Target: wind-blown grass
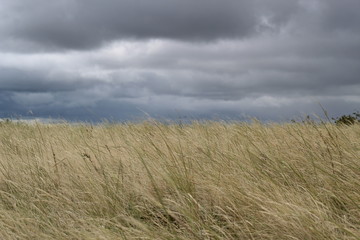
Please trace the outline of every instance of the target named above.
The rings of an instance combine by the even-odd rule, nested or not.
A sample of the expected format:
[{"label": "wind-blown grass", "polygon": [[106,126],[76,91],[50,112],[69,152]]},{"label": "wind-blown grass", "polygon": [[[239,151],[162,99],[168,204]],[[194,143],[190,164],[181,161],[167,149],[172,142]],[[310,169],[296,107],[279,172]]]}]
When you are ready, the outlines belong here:
[{"label": "wind-blown grass", "polygon": [[210,122],[185,125],[166,125],[155,122],[146,122],[137,124],[104,124],[97,126],[61,124],[41,124],[29,125],[18,123],[0,123],[0,239],[315,239],[360,239],[360,125],[338,126],[328,123],[311,123],[273,124],[265,125],[255,122],[251,124]]}]

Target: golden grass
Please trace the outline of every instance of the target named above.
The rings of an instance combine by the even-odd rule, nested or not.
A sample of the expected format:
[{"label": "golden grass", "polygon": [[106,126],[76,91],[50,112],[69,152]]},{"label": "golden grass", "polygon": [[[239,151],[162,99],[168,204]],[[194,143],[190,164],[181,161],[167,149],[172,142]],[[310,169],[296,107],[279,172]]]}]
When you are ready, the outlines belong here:
[{"label": "golden grass", "polygon": [[338,126],[331,124],[275,124],[265,125],[255,122],[250,124],[209,122],[184,125],[166,125],[151,121],[137,124],[104,124],[97,126],[61,124],[46,125],[42,124],[29,125],[17,123],[0,123],[0,239],[300,239],[360,239],[360,125]]}]

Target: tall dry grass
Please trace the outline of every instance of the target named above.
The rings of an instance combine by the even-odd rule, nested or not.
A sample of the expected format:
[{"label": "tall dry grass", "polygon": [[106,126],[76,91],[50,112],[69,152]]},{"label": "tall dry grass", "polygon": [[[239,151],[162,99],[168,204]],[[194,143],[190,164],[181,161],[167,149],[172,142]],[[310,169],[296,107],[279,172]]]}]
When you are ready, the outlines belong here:
[{"label": "tall dry grass", "polygon": [[0,123],[0,239],[300,239],[360,239],[360,125],[338,126],[331,124],[275,124],[265,125],[255,122],[251,124],[210,122],[185,125],[166,125],[154,122],[146,122],[139,124],[104,124],[97,126],[61,124],[46,125],[42,124],[29,125],[18,123]]}]

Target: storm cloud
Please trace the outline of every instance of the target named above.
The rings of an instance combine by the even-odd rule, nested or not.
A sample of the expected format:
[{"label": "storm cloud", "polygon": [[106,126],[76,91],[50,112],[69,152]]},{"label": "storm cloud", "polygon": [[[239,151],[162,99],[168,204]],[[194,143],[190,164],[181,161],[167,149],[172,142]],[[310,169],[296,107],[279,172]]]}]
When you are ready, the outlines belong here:
[{"label": "storm cloud", "polygon": [[103,118],[130,119],[146,114],[174,118],[184,116],[207,118],[241,118],[245,116],[254,116],[262,119],[285,120],[303,114],[319,113],[319,102],[333,115],[345,114],[359,109],[360,99],[360,18],[356,10],[360,8],[358,0],[244,0],[140,0],[136,1],[124,0],[62,0],[56,1],[34,0],[0,0],[0,118],[13,115],[26,116],[30,113],[42,117],[62,117],[68,119],[90,120]]},{"label": "storm cloud", "polygon": [[19,1],[5,1],[4,12],[9,12],[4,19],[8,24],[3,24],[1,33],[6,35],[9,39],[49,48],[81,49],[95,47],[120,38],[135,39],[163,38],[193,40],[211,40],[221,38],[244,36],[252,33],[256,24],[256,17],[254,13],[254,5],[251,1],[223,0],[221,4],[216,0],[179,0],[139,0],[135,1],[129,0],[107,0],[103,1],[91,0],[72,0],[50,1],[45,0]]}]

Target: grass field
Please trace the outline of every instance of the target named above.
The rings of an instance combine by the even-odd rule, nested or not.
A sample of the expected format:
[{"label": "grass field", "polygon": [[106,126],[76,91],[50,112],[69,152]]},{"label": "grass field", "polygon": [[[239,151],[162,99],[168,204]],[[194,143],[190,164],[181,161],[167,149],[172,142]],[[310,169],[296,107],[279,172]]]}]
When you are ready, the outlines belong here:
[{"label": "grass field", "polygon": [[326,123],[261,124],[257,122],[249,123],[222,123],[216,122],[167,125],[149,121],[142,123],[89,125],[0,123],[0,239],[232,239],[360,239],[360,125],[342,126]]}]

